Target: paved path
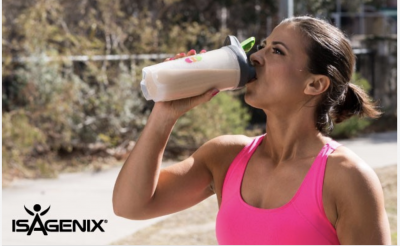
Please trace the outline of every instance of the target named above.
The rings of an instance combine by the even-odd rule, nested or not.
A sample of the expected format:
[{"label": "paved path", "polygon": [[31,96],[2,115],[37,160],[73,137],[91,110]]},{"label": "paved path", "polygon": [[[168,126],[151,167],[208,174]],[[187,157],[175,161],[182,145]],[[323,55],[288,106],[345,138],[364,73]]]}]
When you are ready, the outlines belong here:
[{"label": "paved path", "polygon": [[358,138],[351,140],[343,140],[338,142],[349,148],[357,154],[368,164],[373,168],[377,168],[390,165],[397,164],[397,154],[398,150],[397,145],[397,132],[389,132],[385,133],[377,133],[371,134]]},{"label": "paved path", "polygon": [[[104,245],[116,241],[158,221],[166,217],[143,221],[132,221],[120,218],[113,214],[111,199],[114,183],[120,169],[119,167],[96,173],[86,173],[63,174],[58,179],[52,180],[46,179],[17,181],[10,187],[2,189],[2,245],[39,245],[55,245],[59,244],[66,245]],[[22,219],[29,220],[29,224],[33,222],[33,218],[25,211],[24,206],[33,212],[34,204],[40,204],[42,208],[40,212],[51,206],[50,211],[41,217],[44,224],[49,219],[58,220],[76,220],[80,222],[85,219],[98,220],[107,220],[107,223],[103,222],[101,226],[105,232],[96,231],[92,232],[49,232],[49,236],[45,236],[39,231],[33,231],[29,237],[26,232],[12,232],[12,221]],[[361,156],[366,162],[374,168],[389,165],[397,164],[397,131],[388,133],[375,134],[352,140],[339,141]],[[36,224],[35,228],[40,227]]]},{"label": "paved path", "polygon": [[[66,245],[101,245],[108,244],[115,240],[126,236],[139,229],[150,225],[164,218],[142,221],[134,221],[121,218],[114,215],[112,207],[112,190],[119,171],[121,167],[117,167],[98,173],[83,173],[63,174],[57,179],[51,180],[47,179],[31,180],[23,180],[16,182],[10,187],[2,189],[2,210],[3,214],[2,219],[2,243],[7,245],[24,244],[57,245],[61,244]],[[34,231],[31,236],[27,236],[27,232],[12,232],[12,220],[23,219],[28,219],[31,224],[34,217],[29,215],[24,208],[24,204],[30,211],[34,212],[33,208],[35,204],[40,204],[43,210],[50,206],[49,212],[42,217],[43,224],[47,220],[52,219],[59,220],[63,219],[68,220],[77,220],[80,222],[85,219],[96,220],[96,224],[100,220],[107,220],[107,223],[102,222],[101,226],[105,232],[102,232],[97,229],[93,232],[51,232],[48,236],[44,236],[41,231]]]}]

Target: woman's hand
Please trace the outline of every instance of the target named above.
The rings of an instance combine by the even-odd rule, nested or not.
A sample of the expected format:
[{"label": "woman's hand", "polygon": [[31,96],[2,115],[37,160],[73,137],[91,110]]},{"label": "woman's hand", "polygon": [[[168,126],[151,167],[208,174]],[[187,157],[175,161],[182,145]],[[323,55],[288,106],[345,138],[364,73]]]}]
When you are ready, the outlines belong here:
[{"label": "woman's hand", "polygon": [[184,114],[193,108],[199,105],[208,101],[217,94],[219,93],[219,89],[212,89],[203,94],[194,97],[176,100],[172,101],[160,102],[156,102],[154,106],[153,110],[157,115],[161,114],[165,114],[166,117],[170,117],[171,119],[176,120]]},{"label": "woman's hand", "polygon": [[[153,110],[157,115],[161,114],[165,114],[165,117],[170,117],[174,120],[176,120],[184,114],[193,108],[199,105],[208,101],[220,91],[217,89],[211,89],[205,93],[194,97],[176,100],[172,101],[160,102],[156,102]],[[173,58],[168,58],[164,61],[169,61],[181,58],[188,56],[195,55],[196,51],[193,49],[186,53],[179,53],[174,56]],[[207,51],[203,50],[199,52],[201,54]]]}]

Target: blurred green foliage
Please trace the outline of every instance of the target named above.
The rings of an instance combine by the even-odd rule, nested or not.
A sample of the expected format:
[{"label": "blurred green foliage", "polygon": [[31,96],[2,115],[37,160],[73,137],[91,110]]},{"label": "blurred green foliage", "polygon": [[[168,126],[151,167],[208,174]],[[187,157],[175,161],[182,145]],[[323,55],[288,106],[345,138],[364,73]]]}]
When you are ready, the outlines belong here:
[{"label": "blurred green foliage", "polygon": [[213,98],[207,103],[199,106],[188,112],[178,120],[171,135],[168,145],[170,148],[179,147],[179,149],[184,148],[189,151],[193,151],[200,145],[206,141],[223,134],[243,134],[250,119],[250,115],[247,108],[243,107],[239,99],[233,96],[233,93],[225,92],[221,92]]},{"label": "blurred green foliage", "polygon": [[[68,155],[76,157],[96,153],[90,146],[98,146],[104,155],[106,149],[124,146],[127,141],[136,140],[154,103],[145,101],[140,90],[141,68],[160,62],[160,60],[100,61],[73,62],[62,57],[68,56],[161,53],[176,53],[194,49],[198,50],[219,48],[228,34],[234,34],[229,29],[237,29],[245,19],[248,27],[254,31],[260,19],[248,19],[247,14],[240,11],[242,7],[254,11],[254,5],[247,3],[237,5],[235,1],[212,1],[205,3],[181,1],[130,1],[126,0],[108,1],[98,0],[88,1],[17,0],[4,2],[2,15],[3,83],[2,101],[3,105],[3,173],[17,173],[25,177],[54,176],[59,168],[55,163],[63,156]],[[239,133],[246,127],[249,117],[239,100],[233,94],[222,93],[210,102],[188,113],[178,122],[170,139],[170,147],[178,154],[189,147],[195,148],[210,138],[218,135]],[[223,24],[220,15],[222,5],[237,16]],[[258,17],[263,16],[275,8],[271,1],[259,1],[268,12],[259,13]],[[34,57],[37,61],[20,63],[12,60],[16,57]],[[59,58],[50,62],[46,61],[46,57]]]},{"label": "blurred green foliage", "polygon": [[56,176],[55,170],[50,165],[46,158],[39,159],[33,158],[38,152],[46,150],[46,135],[39,129],[30,123],[31,115],[23,110],[17,110],[10,113],[2,115],[2,127],[3,131],[2,138],[2,167],[3,173],[7,174],[3,179],[8,177],[9,175],[21,177],[52,177]]},{"label": "blurred green foliage", "polygon": [[14,112],[2,115],[2,126],[3,132],[2,136],[3,140],[2,146],[3,154],[3,168],[7,167],[5,160],[9,160],[13,163],[8,163],[11,165],[18,165],[24,157],[30,154],[32,150],[32,146],[39,144],[45,144],[46,137],[41,130],[30,124],[28,115],[23,111],[14,111]]},{"label": "blurred green foliage", "polygon": [[[173,54],[190,50],[212,49],[219,48],[228,34],[244,37],[255,36],[258,41],[267,36],[265,25],[275,26],[278,1],[271,0],[247,1],[225,0],[208,1],[178,0],[146,1],[117,0],[113,1],[97,0],[83,1],[55,0],[14,0],[3,2],[2,22],[3,88],[2,92],[3,146],[3,172],[35,172],[34,176],[55,176],[54,160],[66,154],[77,156],[98,153],[89,147],[95,144],[100,151],[125,146],[127,141],[136,139],[146,123],[147,117],[153,106],[153,102],[147,102],[141,94],[139,83],[142,67],[161,62],[161,60],[97,61],[74,62],[61,58],[66,56],[165,53]],[[243,133],[250,117],[235,93],[222,92],[208,103],[189,112],[178,121],[168,144],[169,150],[178,155],[185,150],[193,150],[205,141],[217,135]],[[354,124],[336,126],[336,134],[352,135],[353,130],[357,131],[366,125],[358,119]],[[332,8],[334,2],[308,1],[306,7],[309,11]],[[34,62],[15,62],[14,57],[33,57],[39,60]],[[46,61],[45,57],[60,58],[50,62]],[[228,14],[223,18],[223,11]]]}]

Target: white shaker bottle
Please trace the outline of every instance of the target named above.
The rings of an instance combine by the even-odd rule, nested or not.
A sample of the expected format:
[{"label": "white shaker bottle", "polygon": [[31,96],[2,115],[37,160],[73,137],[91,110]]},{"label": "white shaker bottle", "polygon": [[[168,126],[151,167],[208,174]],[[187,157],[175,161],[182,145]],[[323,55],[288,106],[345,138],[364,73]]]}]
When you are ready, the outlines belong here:
[{"label": "white shaker bottle", "polygon": [[[255,77],[255,68],[248,63],[246,53],[235,36],[228,36],[222,48],[204,53],[182,58],[175,60],[161,63],[143,68],[142,73],[141,89],[146,100],[161,101],[168,101],[191,97],[204,93],[212,88],[216,88],[221,91],[237,89],[242,87]],[[252,38],[252,44],[254,44],[254,38]]]}]

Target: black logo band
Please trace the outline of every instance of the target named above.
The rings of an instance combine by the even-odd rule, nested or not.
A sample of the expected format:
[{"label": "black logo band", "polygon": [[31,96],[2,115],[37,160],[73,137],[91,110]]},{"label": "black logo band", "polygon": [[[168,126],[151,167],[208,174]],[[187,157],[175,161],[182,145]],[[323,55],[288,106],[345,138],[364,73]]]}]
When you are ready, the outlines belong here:
[{"label": "black logo band", "polygon": [[93,232],[97,230],[104,232],[104,230],[102,227],[102,222],[107,223],[107,220],[101,220],[97,221],[92,219],[85,219],[80,221],[76,220],[68,219],[64,219],[58,220],[50,219],[44,222],[44,224],[40,217],[45,215],[49,212],[51,205],[44,211],[40,212],[41,208],[40,204],[35,204],[33,208],[36,214],[24,206],[25,210],[29,215],[34,216],[34,219],[30,224],[28,220],[12,220],[12,232],[27,232],[28,237],[34,231],[41,231],[46,237],[48,234],[48,232],[74,232],[78,231],[85,232]]}]

